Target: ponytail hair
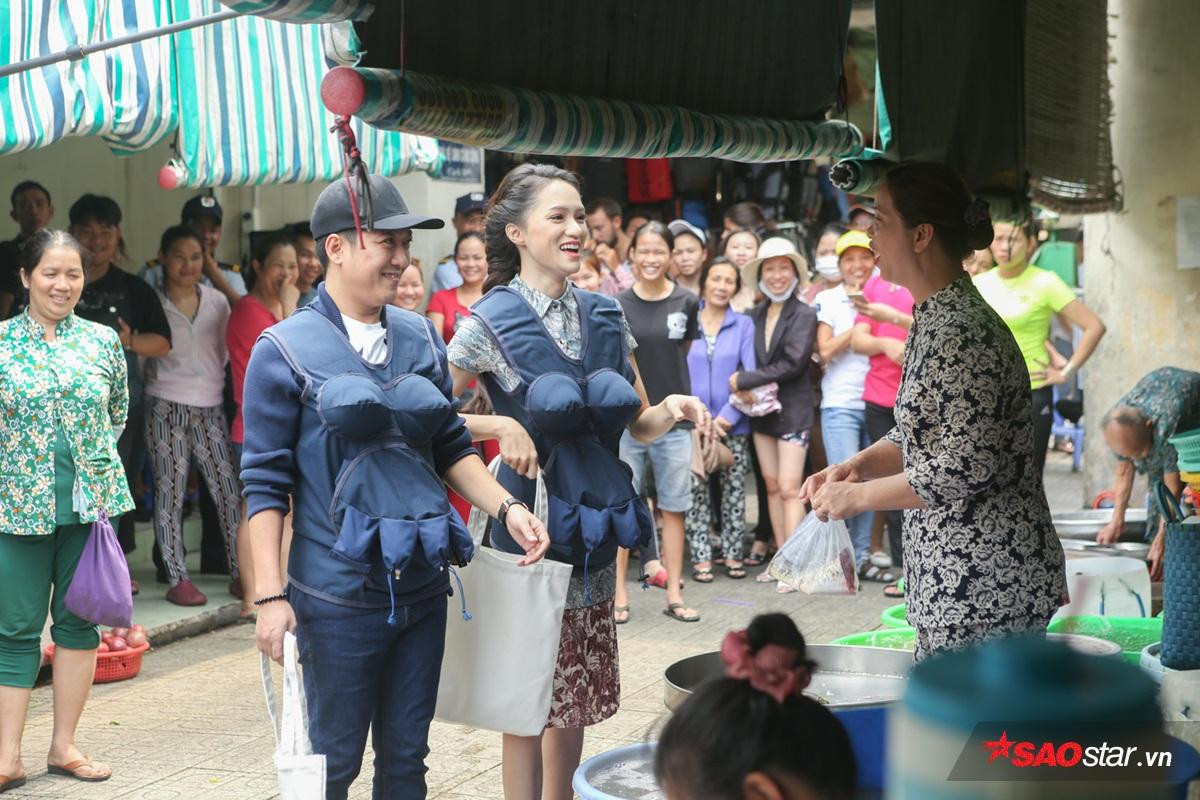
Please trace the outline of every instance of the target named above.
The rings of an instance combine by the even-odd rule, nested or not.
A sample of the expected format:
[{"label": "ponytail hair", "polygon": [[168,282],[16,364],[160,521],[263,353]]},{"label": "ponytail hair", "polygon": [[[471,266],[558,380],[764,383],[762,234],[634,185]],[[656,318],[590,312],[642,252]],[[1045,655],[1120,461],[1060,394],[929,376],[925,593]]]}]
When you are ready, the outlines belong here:
[{"label": "ponytail hair", "polygon": [[[745,777],[757,771],[775,777],[786,775],[800,782],[823,800],[853,800],[857,778],[855,759],[848,735],[831,711],[812,698],[802,695],[792,679],[780,679],[791,670],[810,670],[814,665],[806,659],[805,640],[788,615],[775,613],[757,616],[747,630],[732,632],[721,649],[728,676],[702,685],[675,713],[664,728],[655,753],[655,772],[660,786],[670,786],[685,797],[740,798]],[[784,652],[791,667],[779,662]]]},{"label": "ponytail hair", "polygon": [[507,285],[520,271],[520,256],[518,248],[508,237],[506,229],[509,224],[523,225],[541,190],[550,182],[556,180],[564,181],[579,192],[581,183],[573,173],[550,164],[525,163],[518,166],[506,174],[487,203],[484,234],[488,267],[488,274],[483,288],[485,293],[498,286]]}]

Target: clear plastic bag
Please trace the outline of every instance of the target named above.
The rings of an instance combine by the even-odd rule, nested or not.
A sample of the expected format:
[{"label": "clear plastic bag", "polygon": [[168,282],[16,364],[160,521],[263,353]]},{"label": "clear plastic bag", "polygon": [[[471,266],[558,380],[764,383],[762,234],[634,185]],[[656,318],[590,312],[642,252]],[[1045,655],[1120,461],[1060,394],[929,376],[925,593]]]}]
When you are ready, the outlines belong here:
[{"label": "clear plastic bag", "polygon": [[858,579],[854,549],[845,523],[841,521],[822,522],[814,513],[810,513],[775,555],[767,568],[769,574],[786,585],[808,594],[855,594],[858,590]]}]

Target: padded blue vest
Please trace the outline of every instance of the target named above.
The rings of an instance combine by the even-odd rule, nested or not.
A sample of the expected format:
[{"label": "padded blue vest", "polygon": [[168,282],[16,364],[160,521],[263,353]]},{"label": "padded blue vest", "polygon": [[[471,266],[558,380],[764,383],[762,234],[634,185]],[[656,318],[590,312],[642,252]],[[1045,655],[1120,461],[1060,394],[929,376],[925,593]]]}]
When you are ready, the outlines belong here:
[{"label": "padded blue vest", "polygon": [[307,306],[262,334],[273,342],[302,382],[300,427],[296,452],[298,477],[294,490],[294,539],[289,560],[289,580],[303,590],[338,604],[376,607],[390,599],[394,613],[395,594],[411,594],[447,581],[447,566],[468,561],[473,554],[472,538],[448,502],[445,488],[434,467],[430,439],[456,410],[438,387],[445,377],[427,321],[418,315],[388,306],[386,318],[389,359],[379,367],[368,364],[352,347],[344,331],[316,309]]},{"label": "padded blue vest", "polygon": [[[516,388],[507,393],[490,373],[482,376],[496,412],[517,419],[535,442],[547,489],[551,557],[582,568],[584,572],[606,566],[614,560],[617,546],[632,547],[645,546],[654,530],[646,503],[633,489],[631,471],[617,456],[621,432],[642,407],[626,352],[621,311],[612,298],[572,288],[579,302],[582,331],[582,357],[570,359],[556,345],[532,306],[514,290],[497,286],[477,302],[471,311],[485,326],[520,379]],[[503,465],[497,479],[509,492],[532,506],[537,485]],[[521,552],[503,527],[493,522],[490,539],[499,549]]]}]

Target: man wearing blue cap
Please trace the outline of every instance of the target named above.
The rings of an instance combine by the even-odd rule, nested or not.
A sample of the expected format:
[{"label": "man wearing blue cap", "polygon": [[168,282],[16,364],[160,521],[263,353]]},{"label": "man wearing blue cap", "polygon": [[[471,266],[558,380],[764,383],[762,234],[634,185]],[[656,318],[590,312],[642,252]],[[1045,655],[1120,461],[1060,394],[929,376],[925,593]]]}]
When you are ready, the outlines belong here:
[{"label": "man wearing blue cap", "polygon": [[[356,184],[353,204],[345,181],[334,182],[317,200],[310,222],[319,257],[328,269],[315,301],[265,332],[253,349],[245,380],[243,473],[255,574],[256,633],[259,649],[279,661],[285,631],[296,631],[314,749],[327,757],[327,799],[341,800],[360,770],[368,728],[376,755],[373,794],[375,800],[424,798],[428,730],[434,711],[443,650],[451,565],[465,563],[473,552],[472,538],[448,503],[442,480],[473,504],[492,513],[525,549],[524,564],[540,559],[550,542],[542,524],[491,477],[474,448],[453,400],[445,347],[427,319],[388,305],[408,262],[413,229],[442,228],[443,221],[409,212],[394,184],[372,175],[367,193]],[[279,550],[290,496],[295,514],[286,583],[280,573]]]},{"label": "man wearing blue cap", "polygon": [[[484,225],[486,198],[482,192],[471,192],[456,199],[455,212],[452,222],[457,238],[470,231],[484,233]],[[436,292],[461,286],[463,281],[454,258],[453,252],[436,265],[431,291]]]}]

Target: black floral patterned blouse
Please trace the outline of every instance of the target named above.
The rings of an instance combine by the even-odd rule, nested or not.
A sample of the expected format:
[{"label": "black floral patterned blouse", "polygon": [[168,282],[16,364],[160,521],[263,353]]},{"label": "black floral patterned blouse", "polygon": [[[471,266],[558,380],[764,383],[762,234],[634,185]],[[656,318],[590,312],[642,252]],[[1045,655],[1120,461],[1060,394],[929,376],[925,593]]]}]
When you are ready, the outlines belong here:
[{"label": "black floral patterned blouse", "polygon": [[914,308],[915,321],[908,337],[896,410],[897,426],[887,437],[902,449],[904,470],[910,484],[928,508],[905,511],[903,545],[910,623],[922,628],[994,624],[1000,627],[1017,627],[1039,618],[1048,619],[1066,598],[1064,555],[1053,526],[1041,475],[1033,466],[1033,431],[1028,372],[1012,333],[965,276]]}]

